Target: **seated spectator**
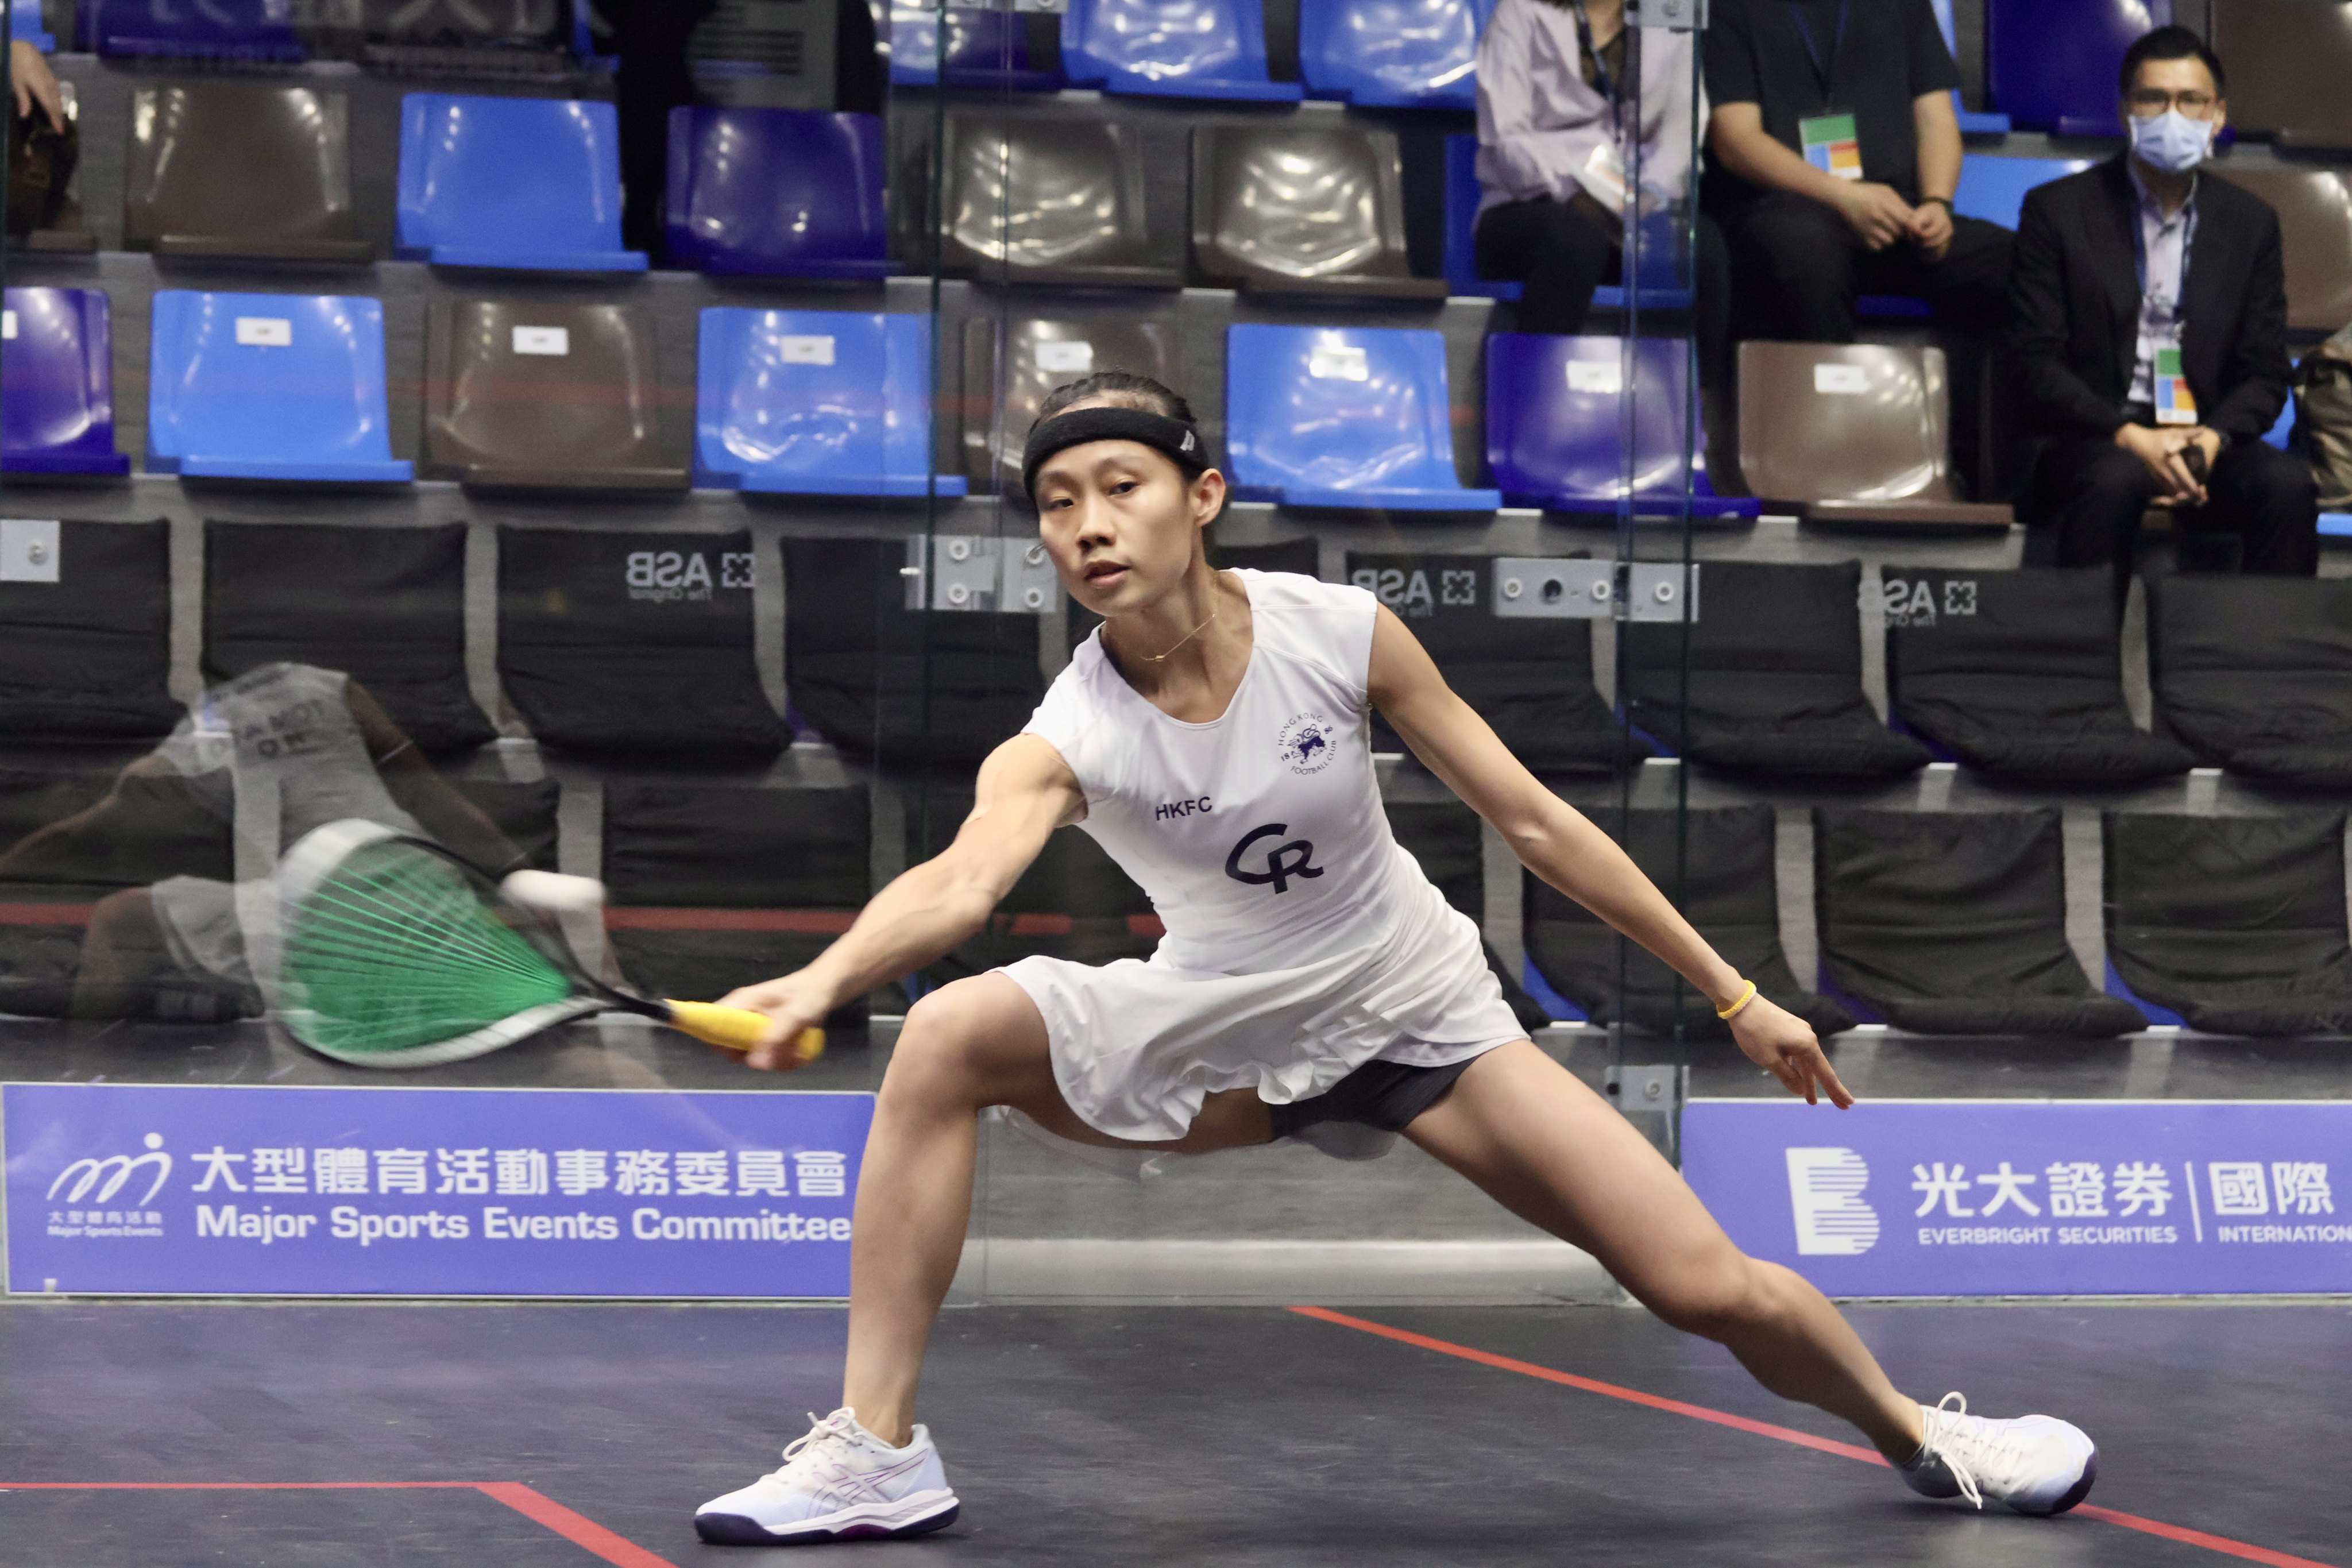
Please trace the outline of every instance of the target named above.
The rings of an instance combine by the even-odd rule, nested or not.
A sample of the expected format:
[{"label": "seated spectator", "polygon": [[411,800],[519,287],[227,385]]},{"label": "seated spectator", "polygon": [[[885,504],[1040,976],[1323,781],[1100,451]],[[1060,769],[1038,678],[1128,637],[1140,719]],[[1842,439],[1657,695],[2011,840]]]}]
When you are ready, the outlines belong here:
[{"label": "seated spectator", "polygon": [[[1571,335],[1581,332],[1596,286],[1622,279],[1624,192],[1629,126],[1620,126],[1630,80],[1639,78],[1639,179],[1649,212],[1683,199],[1691,164],[1691,40],[1685,35],[1625,26],[1622,0],[1500,0],[1478,46],[1476,69],[1480,146],[1475,165],[1483,197],[1475,232],[1477,265],[1483,277],[1525,282],[1516,326],[1529,333]],[[1704,376],[1715,382],[1727,341],[1727,273],[1719,231],[1703,218],[1698,226],[1695,304]],[[1645,245],[1672,244],[1666,225],[1643,230]]]},{"label": "seated spectator", "polygon": [[1973,481],[1978,456],[1982,354],[2001,320],[2012,236],[1998,226],[1952,214],[1963,151],[1950,95],[1960,79],[1927,0],[1716,0],[1705,46],[1706,89],[1711,102],[1706,204],[1721,226],[1742,287],[1733,302],[1738,335],[1785,342],[1852,342],[1860,294],[1903,294],[1926,299],[1956,339],[1948,343],[1956,471]]},{"label": "seated spectator", "polygon": [[2059,565],[2114,564],[2119,597],[2128,585],[2135,539],[2150,505],[2183,509],[2183,522],[2239,535],[2245,571],[2308,576],[2316,571],[2316,489],[2308,465],[2263,442],[2289,395],[2281,226],[2272,207],[2240,187],[2197,173],[2226,116],[2222,64],[2193,32],[2169,26],[2143,36],[2126,54],[2120,77],[2131,148],[2096,167],[2038,187],[2026,197],[2018,237],[2010,332],[2022,415],[2041,437],[2022,508],[2028,521],[2055,530]]},{"label": "seated spectator", "polygon": [[31,120],[37,106],[53,131],[62,133],[68,128],[60,89],[46,58],[33,45],[22,39],[12,39],[9,54],[9,69],[16,115],[18,120]]}]

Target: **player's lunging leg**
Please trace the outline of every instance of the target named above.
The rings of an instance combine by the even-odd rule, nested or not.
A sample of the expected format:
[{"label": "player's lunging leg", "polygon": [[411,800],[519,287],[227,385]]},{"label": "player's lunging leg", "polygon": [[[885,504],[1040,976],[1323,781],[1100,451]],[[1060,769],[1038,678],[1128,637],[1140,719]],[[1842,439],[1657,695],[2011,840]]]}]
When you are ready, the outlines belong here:
[{"label": "player's lunging leg", "polygon": [[[1096,1132],[1071,1112],[1054,1079],[1044,1021],[1024,991],[998,972],[954,983],[912,1006],[885,1076],[865,1152],[855,1210],[848,1347],[841,1406],[785,1452],[786,1464],[753,1484],[705,1504],[696,1518],[704,1540],[730,1544],[764,1544],[929,1532],[952,1521],[959,1507],[926,1428],[912,1419],[922,1359],[967,1234],[981,1110],[1012,1105],[1065,1138],[1108,1146],[1135,1147]],[[1184,1141],[1152,1147],[1195,1153],[1266,1141],[1266,1115],[1254,1093],[1212,1095]]]},{"label": "player's lunging leg", "polygon": [[2079,1430],[2044,1416],[1996,1422],[1920,1405],[1898,1393],[1849,1324],[1814,1287],[1789,1269],[1743,1255],[1676,1173],[1616,1110],[1528,1041],[1488,1051],[1465,1071],[1448,1095],[1411,1124],[1406,1135],[1524,1218],[1593,1254],[1633,1295],[1670,1325],[1724,1344],[1764,1386],[1785,1398],[1815,1405],[1856,1426],[1916,1489],[1932,1496],[1986,1495],[2032,1514],[2059,1511],[2082,1499],[2095,1472],[2095,1452]]}]

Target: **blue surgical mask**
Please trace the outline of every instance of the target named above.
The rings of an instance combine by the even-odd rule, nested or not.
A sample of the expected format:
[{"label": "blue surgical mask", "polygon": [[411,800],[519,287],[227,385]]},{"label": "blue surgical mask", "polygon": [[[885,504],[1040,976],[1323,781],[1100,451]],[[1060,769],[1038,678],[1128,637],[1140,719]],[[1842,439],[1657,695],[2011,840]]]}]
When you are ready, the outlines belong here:
[{"label": "blue surgical mask", "polygon": [[2191,170],[2206,158],[2212,134],[2211,122],[2189,118],[2175,108],[2155,117],[2129,119],[2131,146],[2135,153],[2149,166],[2167,173],[2179,174]]}]

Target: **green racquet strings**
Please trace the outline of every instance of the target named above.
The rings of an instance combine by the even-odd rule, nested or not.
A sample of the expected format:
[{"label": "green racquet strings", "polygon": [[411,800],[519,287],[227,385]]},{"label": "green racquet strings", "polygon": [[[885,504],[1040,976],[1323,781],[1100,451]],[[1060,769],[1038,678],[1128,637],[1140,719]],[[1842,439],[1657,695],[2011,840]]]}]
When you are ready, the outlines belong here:
[{"label": "green racquet strings", "polygon": [[333,868],[300,904],[287,910],[281,974],[287,1026],[300,1040],[330,1055],[353,1057],[404,1050],[457,1038],[530,1008],[569,998],[574,988],[557,966],[487,910],[464,873],[425,851],[395,841],[362,845]]}]

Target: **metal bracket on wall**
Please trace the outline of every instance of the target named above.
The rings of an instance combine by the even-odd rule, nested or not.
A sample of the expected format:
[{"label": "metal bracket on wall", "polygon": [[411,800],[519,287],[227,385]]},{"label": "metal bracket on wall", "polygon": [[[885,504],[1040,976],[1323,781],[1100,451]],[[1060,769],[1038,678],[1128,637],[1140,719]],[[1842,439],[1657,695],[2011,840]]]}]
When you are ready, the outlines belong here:
[{"label": "metal bracket on wall", "polygon": [[1699,567],[1691,564],[1686,587],[1681,564],[1568,559],[1502,557],[1494,562],[1493,614],[1503,618],[1559,618],[1678,622],[1684,618],[1685,599],[1691,619],[1697,619]]},{"label": "metal bracket on wall", "polygon": [[54,520],[0,520],[0,582],[56,583],[60,581],[60,523]]},{"label": "metal bracket on wall", "polygon": [[1686,584],[1682,563],[1629,563],[1624,589],[1625,618],[1632,621],[1680,623],[1686,617],[1695,623],[1699,617],[1700,566],[1695,563],[1689,566]]},{"label": "metal bracket on wall", "polygon": [[1678,1163],[1679,1116],[1688,1099],[1688,1065],[1655,1063],[1611,1066],[1604,1072],[1604,1094],[1629,1118],[1642,1113],[1663,1117],[1658,1131],[1647,1133],[1667,1157]]},{"label": "metal bracket on wall", "polygon": [[1061,592],[1053,564],[1042,544],[974,535],[943,534],[908,537],[900,574],[905,582],[905,607],[945,611],[1003,612],[1042,616],[1051,612]]}]

